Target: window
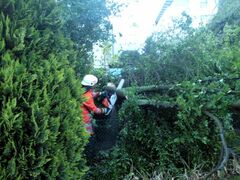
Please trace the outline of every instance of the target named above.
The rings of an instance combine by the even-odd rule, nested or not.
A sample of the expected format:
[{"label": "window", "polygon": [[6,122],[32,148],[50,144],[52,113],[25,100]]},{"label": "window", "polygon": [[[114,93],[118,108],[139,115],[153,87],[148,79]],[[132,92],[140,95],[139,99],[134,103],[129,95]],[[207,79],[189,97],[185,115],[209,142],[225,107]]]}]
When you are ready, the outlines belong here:
[{"label": "window", "polygon": [[203,8],[207,8],[208,6],[208,0],[201,0],[200,3],[200,7]]}]

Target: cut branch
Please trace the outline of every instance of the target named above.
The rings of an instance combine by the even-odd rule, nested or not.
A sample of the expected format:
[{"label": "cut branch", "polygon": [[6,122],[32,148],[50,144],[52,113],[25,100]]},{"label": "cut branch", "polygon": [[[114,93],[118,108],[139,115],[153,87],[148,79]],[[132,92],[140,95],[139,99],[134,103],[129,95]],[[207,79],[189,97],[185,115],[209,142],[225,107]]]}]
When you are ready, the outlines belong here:
[{"label": "cut branch", "polygon": [[233,81],[240,80],[240,77],[236,77],[232,78],[213,78],[201,80],[198,80],[199,83],[208,83],[216,81]]},{"label": "cut branch", "polygon": [[139,99],[138,101],[137,99],[137,104],[140,106],[152,106],[156,107],[160,109],[168,109],[175,108],[176,110],[177,106],[176,104],[172,104],[168,102],[164,102],[157,100],[143,99]]},{"label": "cut branch", "polygon": [[[141,106],[152,106],[162,109],[169,109],[173,108],[177,109],[180,107],[176,104],[173,104],[169,102],[157,100],[149,99],[138,99],[137,102],[138,105]],[[230,104],[231,109],[232,108],[239,109],[240,111],[240,102],[236,102],[238,103]],[[217,121],[215,121],[219,128],[222,126],[220,126],[221,122],[217,123]]]},{"label": "cut branch", "polygon": [[[154,93],[163,94],[167,94],[172,97],[172,96],[176,96],[176,95],[185,91],[187,91],[183,88],[172,85],[160,85],[162,86],[155,85],[151,85],[149,86],[145,86],[135,87],[136,89],[136,93],[140,94],[145,93]],[[221,90],[216,89],[214,90],[205,90],[206,92],[206,94],[215,94],[223,91]],[[240,91],[237,91],[231,90],[227,92],[226,91],[226,95],[240,95]],[[126,88],[124,88],[123,91],[127,91],[132,88],[128,87]],[[197,89],[196,88],[195,92],[200,91],[203,89],[201,88]]]},{"label": "cut branch", "polygon": [[[170,85],[151,85],[147,86],[143,86],[137,87],[136,88],[137,93],[152,92],[164,92],[169,90],[174,86]],[[130,88],[124,88],[124,90],[128,90]]]},{"label": "cut branch", "polygon": [[[136,87],[136,89],[138,93],[151,92],[165,92],[170,90],[174,87],[175,91],[176,89],[176,85],[151,85],[147,86],[144,86]],[[203,80],[198,80],[199,83],[204,83],[218,81],[231,81],[240,80],[240,77],[237,77],[233,78],[214,78]],[[231,91],[227,94],[239,94],[240,92],[238,91]],[[128,90],[129,88],[130,87],[126,87],[125,89],[124,87],[124,90]]]},{"label": "cut branch", "polygon": [[211,172],[206,175],[205,179],[208,179],[212,174],[218,170],[222,170],[227,162],[229,158],[229,149],[228,149],[226,141],[224,136],[224,132],[222,124],[218,118],[211,113],[207,111],[203,112],[214,121],[217,126],[218,126],[220,133],[220,137],[222,145],[222,150],[224,151],[220,154],[219,161],[220,162],[214,169],[213,168]]}]

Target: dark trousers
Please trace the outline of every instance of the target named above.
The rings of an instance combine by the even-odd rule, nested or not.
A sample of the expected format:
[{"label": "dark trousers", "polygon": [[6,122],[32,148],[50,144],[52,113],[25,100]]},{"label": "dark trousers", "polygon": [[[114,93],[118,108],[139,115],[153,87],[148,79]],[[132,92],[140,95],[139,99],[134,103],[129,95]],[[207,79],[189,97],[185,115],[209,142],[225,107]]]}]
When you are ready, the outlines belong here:
[{"label": "dark trousers", "polygon": [[84,152],[86,157],[88,167],[89,166],[90,166],[94,164],[94,160],[96,155],[96,151],[95,147],[96,139],[94,135],[90,135],[92,136],[89,138],[89,143],[86,145],[85,150]]}]

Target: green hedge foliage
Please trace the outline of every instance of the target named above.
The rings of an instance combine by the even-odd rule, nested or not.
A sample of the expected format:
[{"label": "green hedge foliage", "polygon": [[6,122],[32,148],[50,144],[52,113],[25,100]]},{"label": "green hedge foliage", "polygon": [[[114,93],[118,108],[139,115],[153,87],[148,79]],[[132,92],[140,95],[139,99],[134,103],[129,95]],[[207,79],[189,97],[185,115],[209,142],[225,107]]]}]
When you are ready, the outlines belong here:
[{"label": "green hedge foliage", "polygon": [[80,82],[75,78],[75,73],[68,60],[77,57],[72,42],[64,37],[61,31],[61,22],[55,0],[38,1],[32,0],[2,0],[0,3],[0,90],[1,94],[0,99],[0,165],[0,179],[80,179],[86,171],[85,161],[82,155],[88,136],[85,131],[82,123],[81,114],[79,106],[82,101],[81,94],[82,92]]}]

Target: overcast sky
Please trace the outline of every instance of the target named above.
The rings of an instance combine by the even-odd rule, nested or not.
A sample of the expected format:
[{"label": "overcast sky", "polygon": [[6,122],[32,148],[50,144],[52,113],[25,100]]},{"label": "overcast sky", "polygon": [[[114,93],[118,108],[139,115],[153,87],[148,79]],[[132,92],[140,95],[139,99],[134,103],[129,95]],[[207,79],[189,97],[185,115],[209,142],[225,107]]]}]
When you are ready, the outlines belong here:
[{"label": "overcast sky", "polygon": [[121,0],[115,0],[120,2],[121,3],[127,3],[128,5],[129,6],[125,7],[117,17],[111,17],[110,19],[113,25],[114,31],[114,35],[115,33],[117,42],[116,44],[116,49],[118,49],[122,47],[124,49],[137,49],[141,47],[146,39],[153,31],[155,25],[154,24],[156,18],[164,2],[164,0],[125,0],[119,1]]},{"label": "overcast sky", "polygon": [[[158,24],[158,26],[155,25],[155,21],[158,15],[164,4],[165,0],[112,0],[121,3],[125,3],[129,5],[122,9],[121,13],[117,16],[111,17],[110,20],[113,25],[113,30],[116,37],[115,52],[121,49],[126,50],[140,49],[142,48],[147,37],[151,35],[155,31],[159,31],[166,30],[172,23],[172,19],[179,17],[182,12],[185,11],[193,17],[195,16],[199,18],[203,15],[212,14],[216,12],[216,4],[217,0],[208,0],[208,6],[204,9],[200,7],[202,0],[174,0],[172,4],[165,12]],[[197,23],[193,26],[197,27],[200,23],[195,18],[194,22]]]}]

